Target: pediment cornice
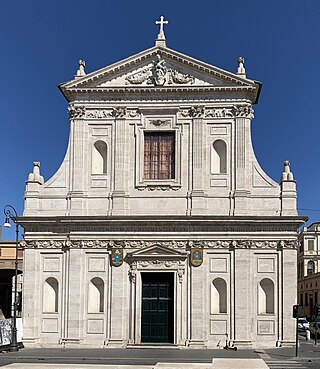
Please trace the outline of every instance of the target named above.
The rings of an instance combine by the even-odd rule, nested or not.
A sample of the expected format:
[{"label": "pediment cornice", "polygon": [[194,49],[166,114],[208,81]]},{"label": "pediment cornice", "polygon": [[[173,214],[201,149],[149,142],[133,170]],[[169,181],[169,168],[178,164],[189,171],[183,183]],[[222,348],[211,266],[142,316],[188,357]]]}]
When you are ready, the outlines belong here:
[{"label": "pediment cornice", "polygon": [[[192,92],[239,91],[244,90],[254,92],[257,96],[260,85],[258,82],[238,76],[238,75],[200,61],[171,49],[156,46],[148,49],[137,54],[88,74],[80,78],[77,78],[69,82],[61,84],[59,87],[68,100],[74,94],[93,94],[97,93],[101,94],[142,93],[160,93],[164,94],[174,92],[184,92],[188,93]],[[170,61],[194,71],[208,78],[215,78],[219,79],[221,85],[217,86],[191,84],[193,85],[166,85],[162,86],[129,84],[128,86],[99,86],[103,81],[110,80],[115,77],[134,69],[134,67],[142,66],[152,62],[159,55],[168,61]]]},{"label": "pediment cornice", "polygon": [[166,261],[167,259],[174,260],[183,260],[187,257],[187,253],[186,252],[182,252],[178,250],[166,247],[156,243],[154,245],[149,247],[138,250],[127,254],[127,257],[132,260],[143,260],[147,259],[150,260],[154,259],[159,260],[165,259]]}]

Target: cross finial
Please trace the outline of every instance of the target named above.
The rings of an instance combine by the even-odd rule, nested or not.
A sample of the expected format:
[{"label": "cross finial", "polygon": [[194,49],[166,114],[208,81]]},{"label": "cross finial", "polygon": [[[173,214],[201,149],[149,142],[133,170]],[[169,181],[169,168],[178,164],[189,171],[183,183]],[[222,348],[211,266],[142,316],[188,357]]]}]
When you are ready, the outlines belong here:
[{"label": "cross finial", "polygon": [[166,41],[164,32],[163,27],[163,25],[170,23],[166,20],[165,21],[163,15],[162,17],[161,15],[160,20],[155,21],[155,24],[160,25],[160,28],[159,33],[156,40],[156,45],[162,46],[166,46],[165,41]]}]

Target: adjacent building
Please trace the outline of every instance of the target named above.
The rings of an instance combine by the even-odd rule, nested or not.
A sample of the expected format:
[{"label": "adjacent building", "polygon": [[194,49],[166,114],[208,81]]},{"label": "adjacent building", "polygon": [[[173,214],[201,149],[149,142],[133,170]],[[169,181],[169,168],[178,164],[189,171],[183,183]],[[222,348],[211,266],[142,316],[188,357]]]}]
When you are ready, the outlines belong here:
[{"label": "adjacent building", "polygon": [[51,179],[45,181],[41,175],[39,162],[35,162],[26,185],[24,214],[19,220],[24,228],[25,246],[23,304],[24,344],[32,346],[107,347],[129,347],[151,344],[165,343],[179,347],[214,347],[224,345],[226,336],[231,345],[251,347],[271,347],[294,344],[295,338],[295,323],[292,317],[292,305],[296,303],[297,278],[296,265],[297,230],[306,219],[298,216],[296,206],[296,183],[287,160],[279,183],[268,177],[258,163],[253,151],[250,130],[254,106],[258,101],[262,84],[246,76],[243,58],[239,58],[237,72],[233,73],[187,56],[167,47],[161,18],[159,34],[153,47],[86,75],[85,63],[81,60],[75,78],[58,86],[69,103],[70,139],[65,159]]},{"label": "adjacent building", "polygon": [[320,222],[312,223],[309,227],[304,227],[302,232],[300,232],[299,237],[298,260],[297,268],[298,280],[298,295],[299,311],[300,315],[313,319],[315,312],[315,306],[320,305],[320,268],[319,270],[320,262]]},{"label": "adjacent building", "polygon": [[[0,313],[0,319],[9,318],[13,316],[14,288],[15,265],[16,251],[16,241],[0,241],[0,308],[2,315],[2,317]],[[20,316],[21,314],[22,300],[22,284],[23,250],[19,249],[18,252],[18,260],[17,301],[17,315]]]}]

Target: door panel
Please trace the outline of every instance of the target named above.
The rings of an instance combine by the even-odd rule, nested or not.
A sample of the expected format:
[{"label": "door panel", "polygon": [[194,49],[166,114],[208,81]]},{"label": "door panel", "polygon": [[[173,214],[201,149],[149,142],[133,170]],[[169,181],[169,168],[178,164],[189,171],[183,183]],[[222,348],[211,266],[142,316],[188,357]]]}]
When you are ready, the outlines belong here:
[{"label": "door panel", "polygon": [[173,314],[174,298],[173,294],[174,288],[174,273],[142,273],[142,297],[141,342],[146,342],[173,343]]}]

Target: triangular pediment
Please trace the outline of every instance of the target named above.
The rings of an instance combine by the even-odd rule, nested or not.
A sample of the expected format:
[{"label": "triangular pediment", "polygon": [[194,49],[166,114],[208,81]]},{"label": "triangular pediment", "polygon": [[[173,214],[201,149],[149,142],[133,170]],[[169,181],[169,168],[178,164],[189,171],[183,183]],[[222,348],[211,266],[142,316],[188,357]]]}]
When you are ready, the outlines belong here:
[{"label": "triangular pediment", "polygon": [[184,252],[180,252],[180,251],[157,244],[153,245],[128,254],[127,256],[132,259],[147,259],[154,258],[179,259],[184,258],[188,255]]},{"label": "triangular pediment", "polygon": [[200,61],[167,48],[156,46],[151,48],[130,57],[86,75],[63,84],[59,86],[64,93],[71,90],[101,90],[117,88],[152,88],[159,87],[176,88],[180,87],[199,88],[199,87],[226,88],[246,88],[259,89],[259,84],[252,80],[244,78],[238,75]]}]

